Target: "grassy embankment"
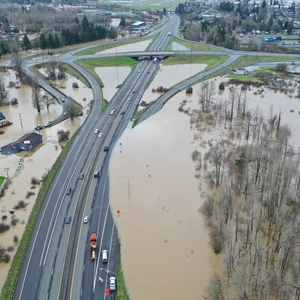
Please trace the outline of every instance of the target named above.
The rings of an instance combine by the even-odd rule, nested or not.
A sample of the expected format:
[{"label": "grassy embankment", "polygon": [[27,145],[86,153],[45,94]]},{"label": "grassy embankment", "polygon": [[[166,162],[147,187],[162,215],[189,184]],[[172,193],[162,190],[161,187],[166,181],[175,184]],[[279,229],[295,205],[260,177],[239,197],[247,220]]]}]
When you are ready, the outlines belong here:
[{"label": "grassy embankment", "polygon": [[1,187],[5,180],[5,177],[1,176],[0,177],[0,187]]},{"label": "grassy embankment", "polygon": [[126,290],[125,279],[124,281],[123,273],[121,265],[121,255],[119,251],[118,265],[117,270],[117,290],[118,288],[116,295],[116,300],[129,300],[129,297]]},{"label": "grassy embankment", "polygon": [[105,87],[102,81],[95,71],[95,68],[100,67],[108,67],[119,66],[117,67],[126,66],[131,66],[132,68],[136,66],[137,62],[137,61],[129,57],[108,57],[104,58],[96,58],[77,60],[76,63],[83,68],[93,76],[97,81],[101,88]]},{"label": "grassy embankment", "polygon": [[48,174],[41,187],[27,224],[13,261],[9,270],[8,276],[6,280],[0,296],[0,300],[5,300],[12,299],[15,289],[18,278],[31,236],[36,221],[41,207],[48,191],[57,172],[60,166],[79,131],[78,129],[73,136],[67,144],[63,149]]},{"label": "grassy embankment", "polygon": [[[255,64],[255,63],[260,62],[280,62],[284,61],[291,62],[292,60],[296,61],[300,61],[300,58],[294,57],[280,57],[272,56],[268,57],[260,56],[244,56],[239,58],[234,62],[230,65],[223,68],[213,74],[203,78],[196,82],[195,84],[215,77],[222,76],[226,74],[229,74],[233,67],[234,68],[239,68],[244,67]],[[207,69],[203,71],[204,74]],[[247,75],[241,75],[241,77],[245,76]]]},{"label": "grassy embankment", "polygon": [[155,39],[155,36],[144,36],[146,37],[141,37],[138,39],[133,40],[129,41],[116,42],[111,44],[104,45],[100,45],[90,48],[84,50],[73,54],[75,55],[73,56],[90,55],[97,53],[109,49],[119,47],[123,45],[133,44],[136,43],[151,39]]},{"label": "grassy embankment", "polygon": [[174,51],[178,50],[175,46],[175,48],[172,47],[172,43],[175,42],[187,48],[192,51],[208,51],[223,52],[224,50],[213,47],[209,45],[199,44],[195,44],[187,41],[183,41],[178,39],[174,37],[172,37],[171,40],[166,49],[168,51],[174,50]]}]

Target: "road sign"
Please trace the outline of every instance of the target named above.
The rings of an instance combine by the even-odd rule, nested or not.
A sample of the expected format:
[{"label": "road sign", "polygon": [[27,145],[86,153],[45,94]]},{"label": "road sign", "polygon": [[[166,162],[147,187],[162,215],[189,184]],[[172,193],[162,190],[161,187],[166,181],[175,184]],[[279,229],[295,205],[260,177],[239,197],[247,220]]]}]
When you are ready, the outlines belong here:
[{"label": "road sign", "polygon": [[104,289],[106,290],[104,291],[105,295],[109,295],[109,290],[108,289]]},{"label": "road sign", "polygon": [[122,142],[120,142],[119,145],[122,146]]},{"label": "road sign", "polygon": [[117,212],[118,216],[120,214],[120,210],[118,208]]}]

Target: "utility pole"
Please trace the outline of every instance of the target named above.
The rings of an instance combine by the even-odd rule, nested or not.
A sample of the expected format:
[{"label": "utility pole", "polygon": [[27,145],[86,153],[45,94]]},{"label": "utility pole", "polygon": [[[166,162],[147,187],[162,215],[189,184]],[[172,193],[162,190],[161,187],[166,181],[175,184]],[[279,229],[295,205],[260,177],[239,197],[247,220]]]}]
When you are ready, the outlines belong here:
[{"label": "utility pole", "polygon": [[21,117],[21,113],[19,113],[19,115],[21,127],[23,130],[22,118]]}]

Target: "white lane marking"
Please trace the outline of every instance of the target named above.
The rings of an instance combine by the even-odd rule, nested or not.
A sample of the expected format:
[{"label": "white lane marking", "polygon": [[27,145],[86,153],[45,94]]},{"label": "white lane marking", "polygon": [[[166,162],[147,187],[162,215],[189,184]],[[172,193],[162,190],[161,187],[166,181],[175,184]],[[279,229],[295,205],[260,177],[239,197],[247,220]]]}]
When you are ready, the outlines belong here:
[{"label": "white lane marking", "polygon": [[[25,274],[24,275],[20,293],[19,300],[21,300],[22,295],[24,287],[25,281],[26,280],[30,262],[32,257],[33,251],[34,250],[38,234],[39,234],[40,229],[42,222],[39,223],[38,229],[35,236],[33,246],[31,250],[30,254],[26,268]],[[75,146],[75,141],[79,139],[80,135],[82,135],[84,130],[84,127],[81,132],[76,138],[73,145],[72,146],[70,152],[72,152],[72,151]],[[47,209],[48,205],[50,201],[50,197],[49,197],[44,211],[41,220],[42,220],[44,216]],[[56,185],[59,177],[61,173],[63,168],[62,168],[55,182],[54,186]],[[67,160],[65,160],[64,162],[64,166],[65,164]],[[87,126],[89,125],[85,125],[86,123],[83,125]]]},{"label": "white lane marking", "polygon": [[[105,228],[107,220],[107,218],[110,206],[110,201],[108,201],[108,203],[107,208],[103,225],[100,244],[99,251],[99,255],[102,248],[103,238]],[[97,262],[96,266],[94,268],[94,278],[93,289],[93,293],[95,290],[95,286],[97,279],[97,271],[99,266],[100,258]],[[108,172],[107,174],[104,186],[103,193],[103,197],[105,192],[108,178]],[[97,235],[99,231],[100,221],[100,219],[99,221],[97,231]]]}]

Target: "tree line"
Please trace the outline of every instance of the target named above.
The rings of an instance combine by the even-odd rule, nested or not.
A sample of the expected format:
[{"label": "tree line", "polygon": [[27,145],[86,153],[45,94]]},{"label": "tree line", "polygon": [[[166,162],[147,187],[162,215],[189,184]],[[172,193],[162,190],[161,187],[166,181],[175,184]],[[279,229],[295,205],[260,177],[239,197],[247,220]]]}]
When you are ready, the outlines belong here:
[{"label": "tree line", "polygon": [[292,144],[290,127],[282,124],[282,111],[275,113],[272,106],[267,117],[257,108],[253,111],[247,107],[247,92],[236,88],[230,88],[228,101],[216,101],[215,97],[216,87],[213,81],[202,84],[199,94],[200,110],[191,117],[191,124],[200,131],[209,128],[226,128],[222,138],[208,141],[205,153],[196,150],[192,156],[199,169],[203,169],[206,181],[211,190],[201,210],[208,222],[210,230],[210,243],[215,253],[222,255],[222,270],[213,276],[204,296],[205,299],[300,299],[300,293],[300,191],[300,152]]},{"label": "tree line", "polygon": [[8,40],[0,39],[0,55],[6,54],[14,52],[15,48],[17,47],[21,50],[29,50],[33,48],[49,49],[53,49],[58,48],[62,46],[66,46],[71,45],[93,41],[100,39],[108,38],[113,39],[117,37],[117,31],[113,27],[109,28],[106,28],[100,25],[96,25],[93,23],[89,22],[86,16],[84,16],[80,23],[77,17],[74,20],[73,26],[70,26],[70,28],[62,28],[59,33],[51,33],[53,32],[45,33],[46,32],[41,33],[38,39],[30,41],[26,33],[20,42],[17,38],[12,40]]}]

